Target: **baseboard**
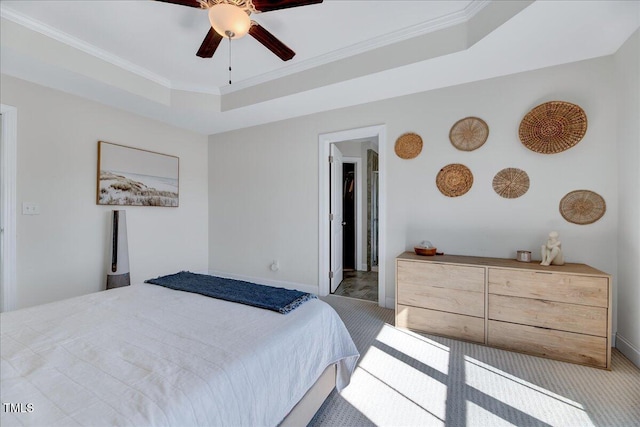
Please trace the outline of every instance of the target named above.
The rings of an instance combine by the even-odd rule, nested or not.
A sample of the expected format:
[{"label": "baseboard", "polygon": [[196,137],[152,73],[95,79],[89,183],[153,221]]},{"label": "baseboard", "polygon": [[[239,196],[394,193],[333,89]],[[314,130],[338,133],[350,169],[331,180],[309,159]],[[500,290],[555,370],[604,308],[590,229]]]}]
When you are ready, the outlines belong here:
[{"label": "baseboard", "polygon": [[385,300],[385,308],[394,309],[395,309],[395,298],[391,298],[387,297]]},{"label": "baseboard", "polygon": [[359,271],[368,271],[368,265],[366,264],[361,264],[359,268]]},{"label": "baseboard", "polygon": [[309,285],[291,282],[274,280],[254,277],[246,276],[225,272],[214,270],[208,270],[206,274],[214,275],[220,277],[228,278],[237,280],[241,280],[258,284],[297,290],[314,294],[318,294],[318,286]]},{"label": "baseboard", "polygon": [[640,368],[640,350],[638,349],[627,340],[618,333],[615,337],[615,347],[623,354],[633,363]]}]

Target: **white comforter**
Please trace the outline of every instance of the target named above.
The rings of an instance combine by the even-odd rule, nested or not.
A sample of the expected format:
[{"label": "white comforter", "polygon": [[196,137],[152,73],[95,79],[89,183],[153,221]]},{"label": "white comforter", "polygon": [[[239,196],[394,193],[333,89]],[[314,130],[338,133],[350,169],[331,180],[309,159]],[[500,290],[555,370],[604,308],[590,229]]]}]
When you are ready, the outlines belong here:
[{"label": "white comforter", "polygon": [[[347,385],[359,355],[343,323],[333,309],[321,300],[310,300],[286,315],[148,284],[139,284],[3,314],[0,319],[1,335],[1,391],[0,424],[4,427],[12,425],[122,425],[139,426],[160,425],[183,426],[272,426],[279,423],[328,365],[338,361],[337,385],[339,389]],[[15,404],[9,410],[4,403]]]}]

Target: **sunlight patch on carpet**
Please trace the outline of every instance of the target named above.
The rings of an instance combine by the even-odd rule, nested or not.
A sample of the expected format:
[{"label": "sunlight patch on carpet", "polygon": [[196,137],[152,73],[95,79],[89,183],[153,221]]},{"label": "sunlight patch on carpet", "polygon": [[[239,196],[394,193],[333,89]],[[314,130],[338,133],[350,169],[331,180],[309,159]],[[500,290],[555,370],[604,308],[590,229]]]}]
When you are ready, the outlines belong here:
[{"label": "sunlight patch on carpet", "polygon": [[[363,356],[351,379],[350,384],[340,395],[376,425],[402,425],[445,426],[447,387],[443,382],[388,353],[385,349],[406,356],[418,366],[424,366],[442,376],[447,374],[449,357],[447,347],[406,331],[402,331],[385,324],[376,337],[377,345],[371,346]],[[387,409],[394,408],[393,412]]]},{"label": "sunlight patch on carpet", "polygon": [[471,422],[467,425],[499,427],[510,427],[518,425],[509,422],[506,420],[486,409],[472,402],[467,401],[467,405],[466,409],[467,419]]},{"label": "sunlight patch on carpet", "polygon": [[573,425],[587,427],[594,425],[582,405],[564,397],[472,358],[465,355],[465,379],[468,386],[498,401],[503,405],[514,409],[544,423],[552,425]]},{"label": "sunlight patch on carpet", "polygon": [[385,324],[376,338],[376,340],[403,353],[411,358],[424,364],[444,374],[448,374],[450,355],[449,348],[441,344],[412,332],[407,330],[399,330],[392,326]]},{"label": "sunlight patch on carpet", "polygon": [[[443,419],[431,413],[387,384],[361,368],[357,368],[352,376],[350,385],[341,392],[342,397],[376,425],[381,426],[401,425],[408,426],[438,426],[444,427],[445,423]],[[393,408],[392,412],[388,408]]]},{"label": "sunlight patch on carpet", "polygon": [[[385,324],[378,333],[373,343],[365,353],[352,377],[350,385],[341,393],[342,397],[376,425],[442,426],[450,422],[472,425],[509,426],[516,425],[579,425],[583,427],[594,427],[590,418],[581,404],[531,383],[471,357],[459,353],[453,354],[448,347],[423,336]],[[456,384],[465,384],[453,395],[447,387]]]},{"label": "sunlight patch on carpet", "polygon": [[445,419],[447,388],[445,384],[380,350],[375,347],[371,347],[360,364],[360,368],[364,370],[394,390],[400,395],[409,400],[440,419]]}]

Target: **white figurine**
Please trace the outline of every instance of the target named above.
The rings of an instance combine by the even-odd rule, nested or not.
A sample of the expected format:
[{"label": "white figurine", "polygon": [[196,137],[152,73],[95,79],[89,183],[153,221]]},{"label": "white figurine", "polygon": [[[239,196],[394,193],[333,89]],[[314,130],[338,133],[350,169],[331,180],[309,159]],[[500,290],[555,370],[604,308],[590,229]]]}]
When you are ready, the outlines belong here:
[{"label": "white figurine", "polygon": [[553,231],[549,233],[549,237],[546,244],[541,247],[541,252],[542,260],[540,264],[544,266],[555,265],[564,265],[564,259],[561,247],[561,243],[558,239],[559,235],[557,232]]}]

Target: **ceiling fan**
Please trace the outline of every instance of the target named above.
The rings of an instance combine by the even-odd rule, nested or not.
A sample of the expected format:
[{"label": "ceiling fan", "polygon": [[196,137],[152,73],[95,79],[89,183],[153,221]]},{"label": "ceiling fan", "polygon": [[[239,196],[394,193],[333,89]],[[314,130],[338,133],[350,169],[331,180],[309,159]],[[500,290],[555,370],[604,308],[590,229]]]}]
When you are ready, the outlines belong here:
[{"label": "ceiling fan", "polygon": [[236,39],[249,34],[284,61],[288,61],[295,56],[295,52],[283,43],[258,23],[248,18],[251,14],[320,3],[324,0],[156,0],[163,2],[198,8],[207,9],[211,26],[196,55],[203,58],[211,58],[223,38]]}]

